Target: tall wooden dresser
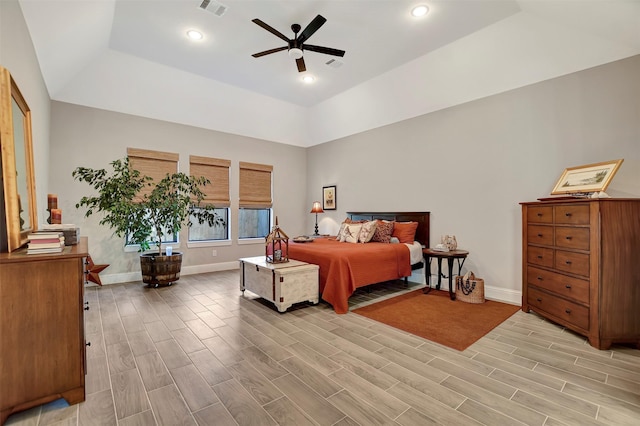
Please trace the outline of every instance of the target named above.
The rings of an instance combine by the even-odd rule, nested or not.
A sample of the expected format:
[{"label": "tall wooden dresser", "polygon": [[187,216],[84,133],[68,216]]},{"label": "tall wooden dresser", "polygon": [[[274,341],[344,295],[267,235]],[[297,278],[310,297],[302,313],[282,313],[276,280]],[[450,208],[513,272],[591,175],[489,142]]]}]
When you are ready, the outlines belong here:
[{"label": "tall wooden dresser", "polygon": [[522,310],[527,312],[531,310],[588,338],[590,344],[599,349],[607,349],[615,342],[640,344],[640,199],[572,199],[522,203],[523,255],[523,279]]},{"label": "tall wooden dresser", "polygon": [[83,237],[78,245],[67,246],[62,253],[36,255],[27,255],[24,249],[0,254],[0,425],[12,413],[33,407],[62,397],[71,405],[85,400],[84,281],[84,264],[88,251],[87,239]]}]

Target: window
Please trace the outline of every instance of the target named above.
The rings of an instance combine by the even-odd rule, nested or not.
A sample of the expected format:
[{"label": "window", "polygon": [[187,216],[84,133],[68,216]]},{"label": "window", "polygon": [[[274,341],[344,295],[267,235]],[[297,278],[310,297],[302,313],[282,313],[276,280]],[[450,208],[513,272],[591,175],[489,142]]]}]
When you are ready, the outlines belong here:
[{"label": "window", "polygon": [[253,238],[264,238],[269,234],[271,226],[271,209],[261,209],[239,208],[238,227],[238,238],[242,239]]},{"label": "window", "polygon": [[[134,170],[138,170],[141,175],[145,175],[150,177],[156,182],[162,180],[167,174],[173,174],[178,172],[178,163],[179,155],[175,153],[171,153],[156,151],[133,148],[127,148],[127,154],[130,166]],[[152,188],[148,187],[143,190],[142,193],[150,193]]]},{"label": "window", "polygon": [[243,162],[240,162],[239,177],[240,182],[239,195],[238,239],[259,238],[263,238],[267,236],[270,230],[271,224],[272,192],[272,171],[274,166]]},{"label": "window", "polygon": [[189,229],[189,242],[197,242],[218,241],[229,240],[230,238],[228,231],[229,227],[229,208],[216,208],[215,213],[222,218],[225,224],[224,226],[209,226],[207,222],[200,224],[195,217],[191,216],[192,225]]},{"label": "window", "polygon": [[189,229],[189,242],[199,242],[229,240],[229,216],[230,199],[229,192],[229,176],[230,160],[196,156],[191,155],[190,158],[190,174],[197,177],[202,176],[210,180],[210,184],[200,188],[206,194],[203,203],[207,204],[211,204],[215,206],[215,211],[224,221],[224,226],[211,226],[207,223],[200,224],[194,217],[191,217],[192,226]]},{"label": "window", "polygon": [[[159,181],[168,174],[178,173],[178,164],[179,154],[134,148],[127,148],[127,155],[129,159],[129,164],[132,169],[139,171],[141,175],[145,175],[151,177],[155,182]],[[164,232],[165,238],[161,243],[178,243],[178,234],[168,235]],[[152,188],[145,188],[141,193],[151,192]],[[124,245],[131,246],[128,236]],[[153,234],[155,237],[155,230]]]}]

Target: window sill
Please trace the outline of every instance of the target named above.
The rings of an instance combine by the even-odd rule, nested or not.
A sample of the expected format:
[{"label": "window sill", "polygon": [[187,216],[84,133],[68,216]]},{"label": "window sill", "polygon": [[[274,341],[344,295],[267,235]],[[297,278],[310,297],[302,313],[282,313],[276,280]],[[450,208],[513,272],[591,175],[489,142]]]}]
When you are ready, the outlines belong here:
[{"label": "window sill", "polygon": [[265,239],[264,237],[261,237],[257,238],[252,238],[238,239],[237,243],[239,244],[237,245],[254,245],[259,244],[264,245],[265,243]]},{"label": "window sill", "polygon": [[216,241],[211,240],[213,241],[208,241],[188,242],[187,244],[187,248],[192,248],[213,247],[228,246],[232,245],[232,241],[230,240],[214,240]]}]

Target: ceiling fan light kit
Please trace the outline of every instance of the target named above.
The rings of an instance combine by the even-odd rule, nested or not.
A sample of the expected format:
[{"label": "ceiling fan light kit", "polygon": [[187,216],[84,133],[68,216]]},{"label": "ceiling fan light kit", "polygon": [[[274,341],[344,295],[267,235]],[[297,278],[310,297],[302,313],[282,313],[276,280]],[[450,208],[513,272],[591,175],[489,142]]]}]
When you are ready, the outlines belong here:
[{"label": "ceiling fan light kit", "polygon": [[298,59],[302,58],[303,54],[303,52],[301,49],[297,48],[293,48],[289,49],[289,56],[293,59]]},{"label": "ceiling fan light kit", "polygon": [[287,50],[290,57],[296,60],[298,72],[302,72],[306,71],[306,65],[304,61],[304,50],[309,51],[336,56],[343,57],[346,51],[320,46],[304,44],[327,20],[322,15],[317,15],[298,36],[302,26],[298,24],[291,25],[291,29],[294,33],[294,37],[291,40],[279,31],[257,18],[251,21],[286,42],[286,46],[276,48],[253,54],[252,56],[256,58],[281,51]]}]

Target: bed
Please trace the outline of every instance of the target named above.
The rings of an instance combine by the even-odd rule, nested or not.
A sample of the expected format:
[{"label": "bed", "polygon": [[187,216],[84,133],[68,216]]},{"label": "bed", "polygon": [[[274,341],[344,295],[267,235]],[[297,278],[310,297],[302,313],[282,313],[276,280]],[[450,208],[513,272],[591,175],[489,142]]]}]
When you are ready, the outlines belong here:
[{"label": "bed", "polygon": [[312,243],[299,243],[290,241],[288,258],[319,265],[319,288],[322,299],[331,304],[337,314],[348,313],[348,300],[357,288],[382,282],[406,278],[411,275],[412,270],[422,268],[422,247],[429,247],[429,212],[347,212],[348,218],[354,221],[376,219],[399,222],[418,222],[415,234],[415,243],[411,249],[404,243],[384,243],[378,242],[356,243],[337,242],[335,237],[316,238]]}]

